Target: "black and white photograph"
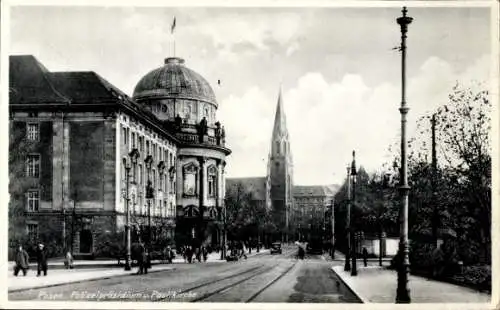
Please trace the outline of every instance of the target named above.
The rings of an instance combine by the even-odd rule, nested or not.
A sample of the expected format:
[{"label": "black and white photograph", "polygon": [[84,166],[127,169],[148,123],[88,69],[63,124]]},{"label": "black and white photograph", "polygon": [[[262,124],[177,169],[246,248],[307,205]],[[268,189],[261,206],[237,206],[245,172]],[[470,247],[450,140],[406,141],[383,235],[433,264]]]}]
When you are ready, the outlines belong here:
[{"label": "black and white photograph", "polygon": [[260,309],[284,306],[324,309],[349,304],[425,304],[450,307],[462,303],[478,309],[494,308],[497,287],[493,276],[498,254],[498,230],[493,219],[498,205],[498,186],[498,1],[383,1],[278,1],[254,4],[158,2],[87,2],[46,3],[2,1],[2,141],[3,201],[1,250],[2,308],[169,308],[236,309],[246,303],[262,303]]}]

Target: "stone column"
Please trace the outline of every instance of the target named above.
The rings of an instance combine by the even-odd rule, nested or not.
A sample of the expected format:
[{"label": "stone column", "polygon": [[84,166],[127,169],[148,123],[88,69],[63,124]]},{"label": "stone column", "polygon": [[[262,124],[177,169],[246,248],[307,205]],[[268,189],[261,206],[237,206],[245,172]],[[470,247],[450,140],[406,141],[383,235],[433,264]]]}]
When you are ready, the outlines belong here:
[{"label": "stone column", "polygon": [[199,193],[198,191],[199,199],[199,204],[198,211],[199,209],[198,230],[198,242],[200,246],[204,239],[204,222],[205,200],[205,169],[206,157],[198,157],[199,165],[200,165],[199,170]]}]

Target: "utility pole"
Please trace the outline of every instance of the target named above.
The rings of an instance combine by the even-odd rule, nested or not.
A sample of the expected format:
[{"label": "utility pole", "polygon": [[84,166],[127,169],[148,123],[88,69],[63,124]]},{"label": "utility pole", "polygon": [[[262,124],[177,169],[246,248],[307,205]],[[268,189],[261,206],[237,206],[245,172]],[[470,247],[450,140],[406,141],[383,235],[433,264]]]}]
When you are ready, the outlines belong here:
[{"label": "utility pole", "polygon": [[351,241],[351,236],[350,215],[351,209],[350,200],[350,175],[351,169],[349,165],[347,167],[347,206],[346,221],[346,225],[347,239],[346,237],[347,245],[347,249],[345,255],[345,262],[344,271],[350,271],[351,269],[350,263]]},{"label": "utility pole", "polygon": [[438,208],[439,204],[437,200],[437,166],[436,143],[436,114],[433,114],[431,120],[432,142],[432,180],[431,178],[432,186],[432,195],[433,199],[432,199],[434,206],[433,210],[432,225],[432,231],[433,241],[436,248],[438,247],[438,236],[439,216],[439,212]]},{"label": "utility pole", "polygon": [[[351,224],[351,231],[355,230],[353,231],[355,232],[351,234],[352,240],[351,247],[352,251],[351,256],[352,261],[351,272],[351,276],[357,276],[357,266],[356,257],[357,253],[356,231],[353,227],[352,222]],[[356,200],[355,199],[356,195],[355,197],[356,191],[355,193],[357,178],[357,173],[355,159],[355,151],[352,152],[353,158],[351,166],[351,174],[353,183],[352,194],[352,200],[351,205],[354,206],[354,210],[356,210],[355,207]]]}]

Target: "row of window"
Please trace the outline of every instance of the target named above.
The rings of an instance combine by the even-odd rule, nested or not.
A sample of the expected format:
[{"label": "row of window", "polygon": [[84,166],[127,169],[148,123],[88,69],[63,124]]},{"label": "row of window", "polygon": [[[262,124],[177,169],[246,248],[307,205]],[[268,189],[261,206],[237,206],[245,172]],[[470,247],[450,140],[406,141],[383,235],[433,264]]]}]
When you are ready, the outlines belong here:
[{"label": "row of window", "polygon": [[[150,206],[151,210],[150,211],[151,215],[157,215],[163,217],[176,217],[176,207],[171,201],[169,205],[166,200],[152,200],[152,205]],[[143,203],[142,197],[139,197],[139,202],[140,203],[136,204],[135,197],[132,197],[132,201],[131,212],[135,215],[147,215],[148,211],[148,205]]]},{"label": "row of window", "polygon": [[151,141],[138,133],[134,132],[135,131],[130,132],[130,128],[121,126],[122,135],[122,145],[129,146],[129,150],[136,148],[143,154],[152,155],[154,161],[159,162],[163,161],[167,164],[168,163],[170,167],[174,165],[175,161],[175,156],[164,147],[158,144]]}]

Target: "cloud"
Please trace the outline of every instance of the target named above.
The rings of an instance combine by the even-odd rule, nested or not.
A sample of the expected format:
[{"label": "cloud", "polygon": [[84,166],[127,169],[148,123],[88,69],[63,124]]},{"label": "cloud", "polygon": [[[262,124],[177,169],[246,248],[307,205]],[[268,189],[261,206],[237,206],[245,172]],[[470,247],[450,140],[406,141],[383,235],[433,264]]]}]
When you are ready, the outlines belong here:
[{"label": "cloud", "polygon": [[[399,110],[401,94],[400,86],[385,82],[369,87],[359,74],[346,74],[338,81],[329,81],[320,72],[308,72],[298,79],[295,85],[284,92],[284,105],[286,112],[294,163],[294,176],[296,184],[324,184],[343,181],[346,166],[351,160],[351,151],[356,149],[358,165],[362,165],[369,171],[378,171],[385,161],[390,161],[392,155],[387,153],[388,146],[400,140],[400,115]],[[227,124],[229,144],[235,151],[229,160],[231,168],[230,176],[265,175],[276,102],[276,98],[270,98],[257,87],[252,87],[240,97],[231,96],[223,102],[221,111]],[[410,108],[408,119],[409,136],[414,134],[417,118],[445,102],[448,94],[458,78],[465,83],[474,79],[487,79],[489,59],[485,55],[462,72],[455,72],[447,62],[437,57],[429,57],[408,81],[408,104]]]}]

